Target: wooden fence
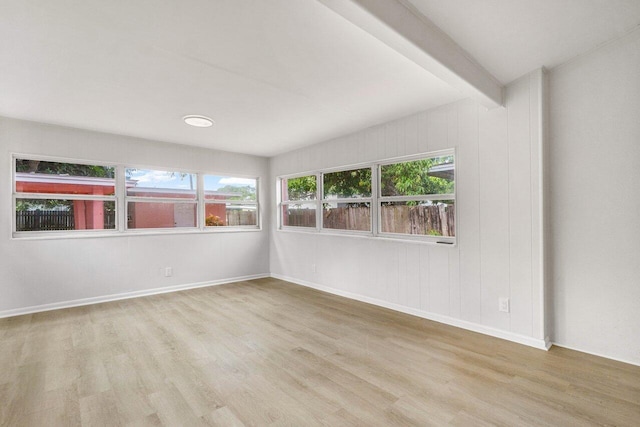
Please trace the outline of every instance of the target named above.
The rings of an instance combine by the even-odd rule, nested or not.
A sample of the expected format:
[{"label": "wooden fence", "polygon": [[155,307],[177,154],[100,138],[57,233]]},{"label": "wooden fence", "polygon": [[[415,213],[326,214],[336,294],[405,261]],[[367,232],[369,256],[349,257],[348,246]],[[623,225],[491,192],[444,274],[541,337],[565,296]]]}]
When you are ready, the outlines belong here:
[{"label": "wooden fence", "polygon": [[[36,211],[16,211],[16,231],[41,231],[64,230],[75,230],[75,221],[73,211],[34,210]],[[111,211],[105,213],[104,224],[105,229],[115,229],[115,212]]]},{"label": "wooden fence", "polygon": [[231,210],[228,209],[226,212],[226,225],[231,226],[256,225],[256,211]]},{"label": "wooden fence", "polygon": [[[455,236],[455,210],[453,205],[410,206],[402,205],[383,205],[381,211],[381,228],[382,232],[421,235]],[[370,209],[366,207],[342,207],[323,211],[323,228],[355,230],[370,230]],[[285,225],[294,226],[315,227],[315,210],[290,209],[288,214]]]}]

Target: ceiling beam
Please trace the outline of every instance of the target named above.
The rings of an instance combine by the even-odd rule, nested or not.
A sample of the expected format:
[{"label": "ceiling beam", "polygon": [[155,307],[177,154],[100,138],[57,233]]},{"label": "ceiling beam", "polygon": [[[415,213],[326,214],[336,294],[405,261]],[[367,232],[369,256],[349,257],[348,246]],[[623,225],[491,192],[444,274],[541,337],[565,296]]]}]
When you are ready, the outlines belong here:
[{"label": "ceiling beam", "polygon": [[405,0],[317,0],[355,25],[422,67],[432,74],[488,108],[503,106],[503,87],[495,78],[474,60],[446,34]]}]

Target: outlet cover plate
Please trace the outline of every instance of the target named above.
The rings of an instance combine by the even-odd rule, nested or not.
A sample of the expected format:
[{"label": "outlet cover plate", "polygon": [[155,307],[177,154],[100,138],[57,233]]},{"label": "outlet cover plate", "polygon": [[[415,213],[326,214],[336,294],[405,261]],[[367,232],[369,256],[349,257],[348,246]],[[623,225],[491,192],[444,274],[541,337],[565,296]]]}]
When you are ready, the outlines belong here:
[{"label": "outlet cover plate", "polygon": [[510,299],[508,298],[499,298],[499,311],[502,312],[509,313],[510,311]]}]

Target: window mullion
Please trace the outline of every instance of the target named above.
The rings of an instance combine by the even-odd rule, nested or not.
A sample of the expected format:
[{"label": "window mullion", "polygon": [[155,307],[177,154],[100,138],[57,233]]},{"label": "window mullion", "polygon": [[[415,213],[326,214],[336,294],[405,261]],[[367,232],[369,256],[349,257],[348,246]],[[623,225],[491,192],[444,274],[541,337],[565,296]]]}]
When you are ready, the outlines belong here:
[{"label": "window mullion", "polygon": [[126,191],[126,175],[124,166],[118,165],[116,168],[116,183],[115,188],[116,204],[117,222],[116,220],[117,231],[122,233],[126,231],[127,219],[127,209],[125,197]]},{"label": "window mullion", "polygon": [[205,199],[204,182],[204,174],[198,173],[196,175],[197,197],[197,225],[200,230],[204,230],[206,227],[205,213],[206,209]]},{"label": "window mullion", "polygon": [[372,195],[371,210],[372,208],[371,217],[371,228],[373,236],[377,236],[379,234],[378,225],[380,221],[380,217],[378,201],[379,195],[379,184],[378,179],[379,175],[378,171],[379,169],[379,165],[373,165],[371,175],[372,182],[372,186],[371,191]]},{"label": "window mullion", "polygon": [[319,172],[316,175],[316,231],[321,231],[322,227],[322,221],[323,211],[322,198],[324,195],[323,174]]}]

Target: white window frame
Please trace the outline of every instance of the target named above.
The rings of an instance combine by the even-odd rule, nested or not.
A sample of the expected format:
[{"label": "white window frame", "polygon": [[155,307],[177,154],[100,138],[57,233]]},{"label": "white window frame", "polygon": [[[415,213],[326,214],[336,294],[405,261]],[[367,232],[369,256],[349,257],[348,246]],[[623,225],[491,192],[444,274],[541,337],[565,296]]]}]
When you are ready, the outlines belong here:
[{"label": "white window frame", "polygon": [[[199,215],[202,219],[202,226],[206,231],[215,232],[220,232],[236,230],[252,230],[259,229],[261,225],[261,218],[259,206],[260,188],[260,181],[259,177],[234,174],[223,174],[203,173],[198,175],[199,179],[198,186],[199,196],[202,200],[202,209],[199,209]],[[212,176],[254,179],[256,182],[256,200],[225,200],[207,201],[205,197],[204,180],[204,176]],[[256,225],[224,226],[219,227],[206,225],[206,204],[221,204],[226,206],[228,204],[236,206],[254,206],[256,213]]]},{"label": "white window frame", "polygon": [[[284,231],[306,232],[379,238],[389,240],[398,240],[422,243],[431,243],[456,246],[457,242],[458,229],[457,224],[458,215],[456,194],[457,190],[458,163],[456,147],[447,149],[379,160],[371,162],[348,165],[280,176],[276,178],[277,230]],[[381,167],[385,165],[439,157],[454,156],[454,193],[441,194],[406,196],[382,196],[380,187]],[[410,235],[412,234],[381,232],[381,203],[386,202],[423,201],[452,200],[454,204],[454,216],[456,220],[456,236]],[[324,199],[324,174],[365,168],[372,167],[372,198]],[[323,220],[323,204],[328,201],[334,202],[338,201],[348,203],[370,203],[371,209],[371,231],[347,230],[324,228],[322,224]],[[301,201],[282,200],[282,180],[316,175],[316,201]],[[311,204],[316,202],[316,227],[284,226],[282,219],[283,206],[290,204]]]},{"label": "white window frame", "polygon": [[[436,243],[452,245],[456,243],[456,237],[446,236],[415,235],[402,233],[391,233],[382,231],[382,222],[381,218],[382,212],[382,203],[387,202],[433,201],[446,200],[453,200],[455,212],[454,216],[457,221],[456,178],[457,162],[455,149],[450,149],[413,156],[409,156],[399,159],[393,159],[377,162],[376,166],[378,179],[377,202],[377,235],[396,239],[423,240],[432,241]],[[445,194],[433,194],[402,196],[382,196],[381,182],[380,181],[382,175],[381,168],[387,165],[402,163],[441,157],[453,156],[454,160],[454,192]]]},{"label": "white window frame", "polygon": [[[321,228],[321,222],[322,220],[318,213],[321,207],[321,200],[320,196],[321,184],[321,174],[318,172],[311,172],[307,173],[301,173],[290,175],[280,176],[277,180],[277,187],[276,191],[277,195],[277,205],[278,209],[277,213],[278,229],[285,230],[290,230],[312,232],[318,232]],[[316,176],[316,192],[315,199],[311,200],[302,200],[292,199],[282,200],[282,191],[283,181],[307,176]],[[315,227],[311,227],[284,225],[283,220],[283,207],[296,204],[303,205],[311,205],[315,206],[316,215],[315,218]]]},{"label": "white window frame", "polygon": [[[12,222],[12,237],[33,237],[46,235],[62,237],[67,235],[84,236],[94,236],[99,235],[112,234],[118,230],[121,226],[117,196],[117,185],[119,174],[117,165],[111,163],[64,158],[35,155],[28,155],[16,153],[12,153],[11,158],[12,192],[11,214]],[[18,192],[16,189],[16,167],[18,159],[38,161],[87,165],[114,168],[114,195],[87,195],[56,193],[32,193]],[[115,228],[111,229],[58,230],[18,231],[17,229],[16,212],[18,200],[68,200],[73,201],[78,200],[101,201],[105,202],[110,201],[114,203],[116,209]]]},{"label": "white window frame", "polygon": [[[124,224],[124,232],[137,233],[152,230],[173,230],[180,229],[188,231],[200,229],[201,219],[202,216],[199,208],[200,204],[200,188],[198,185],[199,178],[197,173],[184,170],[177,170],[170,168],[157,169],[159,168],[136,167],[127,165],[122,169],[126,180],[126,170],[131,169],[148,170],[152,171],[178,173],[183,173],[191,175],[195,175],[196,187],[195,197],[191,199],[167,197],[137,196],[131,196],[127,195],[126,182],[123,190],[125,211],[126,218]],[[129,202],[133,203],[176,204],[191,204],[195,205],[195,212],[196,216],[194,226],[178,227],[161,227],[139,228],[129,228],[128,224],[129,214]],[[168,189],[158,189],[158,192],[167,192]],[[150,188],[147,191],[152,193],[156,189]]]},{"label": "white window frame", "polygon": [[[262,221],[260,197],[261,191],[261,180],[258,176],[228,172],[198,171],[183,169],[179,172],[194,174],[197,181],[197,199],[158,198],[127,196],[125,169],[130,168],[167,171],[179,170],[179,168],[154,165],[146,165],[126,164],[91,160],[20,153],[10,153],[12,196],[11,211],[12,224],[10,239],[53,239],[87,237],[106,237],[140,235],[177,234],[209,233],[244,232],[262,231]],[[84,164],[115,168],[115,196],[61,194],[55,193],[21,193],[16,191],[16,159],[24,159],[63,163]],[[114,201],[116,209],[115,229],[16,231],[16,208],[18,199],[102,200],[107,201]],[[241,226],[206,227],[204,215],[205,209],[204,186],[204,175],[226,176],[256,179],[256,201],[249,203],[255,205],[257,226]],[[196,227],[148,228],[128,229],[127,224],[127,210],[129,201],[185,203],[196,203]],[[250,204],[245,202],[240,204]]]},{"label": "white window frame", "polygon": [[[324,233],[342,233],[366,235],[371,236],[374,232],[374,222],[375,211],[374,207],[375,193],[375,172],[376,168],[371,164],[364,165],[323,170],[320,174],[321,181],[320,184],[320,194],[322,197],[320,205],[320,231]],[[367,169],[371,170],[371,197],[360,197],[344,198],[330,199],[324,198],[324,175],[339,172],[344,172],[361,169]],[[369,230],[353,230],[329,228],[324,227],[324,203],[369,203],[370,215]]]}]

